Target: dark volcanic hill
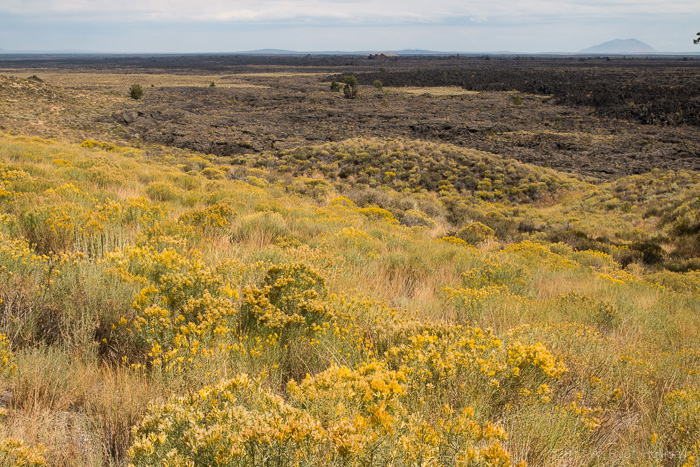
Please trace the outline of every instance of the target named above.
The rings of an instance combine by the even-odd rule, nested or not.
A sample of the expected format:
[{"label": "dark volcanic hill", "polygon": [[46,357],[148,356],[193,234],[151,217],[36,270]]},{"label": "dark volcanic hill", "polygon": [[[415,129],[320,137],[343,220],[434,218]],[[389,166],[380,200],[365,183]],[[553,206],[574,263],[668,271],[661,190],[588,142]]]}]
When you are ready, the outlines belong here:
[{"label": "dark volcanic hill", "polygon": [[657,51],[650,46],[636,39],[630,38],[632,39],[617,39],[610,41],[588,48],[582,50],[578,53],[587,54],[639,54],[656,53]]}]

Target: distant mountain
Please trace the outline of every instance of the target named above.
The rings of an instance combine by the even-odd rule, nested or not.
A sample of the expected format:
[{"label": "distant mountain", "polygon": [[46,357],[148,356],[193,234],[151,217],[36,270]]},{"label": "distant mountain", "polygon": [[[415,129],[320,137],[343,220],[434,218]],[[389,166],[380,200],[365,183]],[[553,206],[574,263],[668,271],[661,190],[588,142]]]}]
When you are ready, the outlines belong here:
[{"label": "distant mountain", "polygon": [[250,51],[236,52],[235,53],[250,55],[305,55],[309,54],[314,55],[366,55],[383,53],[387,55],[445,55],[454,54],[454,52],[440,52],[427,50],[413,49],[409,49],[398,51],[336,51],[332,50],[318,51],[298,51],[279,49],[259,49]]},{"label": "distant mountain", "polygon": [[643,54],[658,53],[655,49],[648,45],[636,39],[630,38],[632,39],[617,39],[594,46],[580,51],[581,54]]},{"label": "distant mountain", "polygon": [[281,49],[258,49],[256,50],[237,52],[237,53],[249,55],[299,55],[303,52],[299,52]]}]

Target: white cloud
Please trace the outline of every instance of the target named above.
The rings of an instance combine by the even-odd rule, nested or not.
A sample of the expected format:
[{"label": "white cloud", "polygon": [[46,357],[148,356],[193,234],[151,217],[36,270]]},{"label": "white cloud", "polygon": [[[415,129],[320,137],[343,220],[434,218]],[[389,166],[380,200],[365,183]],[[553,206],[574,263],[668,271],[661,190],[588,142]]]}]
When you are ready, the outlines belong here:
[{"label": "white cloud", "polygon": [[458,18],[474,22],[490,21],[513,23],[578,17],[588,19],[617,17],[645,14],[700,14],[700,0],[517,0],[494,2],[479,0],[435,0],[429,3],[422,0],[386,0],[380,3],[368,0],[211,0],[204,2],[193,2],[189,0],[124,0],[117,2],[113,0],[1,0],[0,12],[28,17],[47,18],[58,16],[65,18],[90,20],[99,19],[159,21],[188,21],[255,22],[284,21],[325,21],[332,20],[350,23],[435,23]]},{"label": "white cloud", "polygon": [[517,52],[574,51],[616,38],[635,37],[662,51],[700,52],[691,42],[699,28],[700,0],[505,0],[489,2],[485,0],[351,0],[209,0],[196,4],[191,0],[0,0],[0,47],[7,50],[86,49],[110,52],[226,52],[267,48],[283,48],[295,50],[392,50],[415,48],[447,51],[487,51],[508,50]]}]

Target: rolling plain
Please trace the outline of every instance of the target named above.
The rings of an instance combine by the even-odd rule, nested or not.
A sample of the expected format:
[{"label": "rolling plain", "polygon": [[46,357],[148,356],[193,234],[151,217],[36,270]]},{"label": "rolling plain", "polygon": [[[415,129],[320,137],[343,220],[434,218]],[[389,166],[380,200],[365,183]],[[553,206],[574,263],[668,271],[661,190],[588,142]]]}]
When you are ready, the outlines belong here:
[{"label": "rolling plain", "polygon": [[[0,464],[23,466],[312,466],[333,465],[372,466],[697,466],[700,457],[700,62],[696,58],[480,56],[397,57],[383,56],[0,56]],[[343,81],[359,83],[357,97],[345,98]],[[144,91],[138,100],[129,95],[134,84]]]}]

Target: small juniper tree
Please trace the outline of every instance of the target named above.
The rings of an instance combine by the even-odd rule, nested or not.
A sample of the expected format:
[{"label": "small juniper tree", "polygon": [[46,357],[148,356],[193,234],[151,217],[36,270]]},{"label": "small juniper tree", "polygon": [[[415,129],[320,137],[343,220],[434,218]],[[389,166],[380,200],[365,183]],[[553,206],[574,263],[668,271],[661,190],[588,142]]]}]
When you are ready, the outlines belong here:
[{"label": "small juniper tree", "polygon": [[333,80],[330,87],[331,91],[336,92],[340,91],[340,85],[338,82],[334,81]]},{"label": "small juniper tree", "polygon": [[143,91],[142,87],[138,84],[135,84],[130,87],[130,94],[131,98],[136,99],[141,99],[143,96]]},{"label": "small juniper tree", "polygon": [[353,99],[357,97],[359,85],[357,79],[353,76],[348,76],[343,78],[342,82],[346,84],[343,90],[345,97],[349,99]]}]

